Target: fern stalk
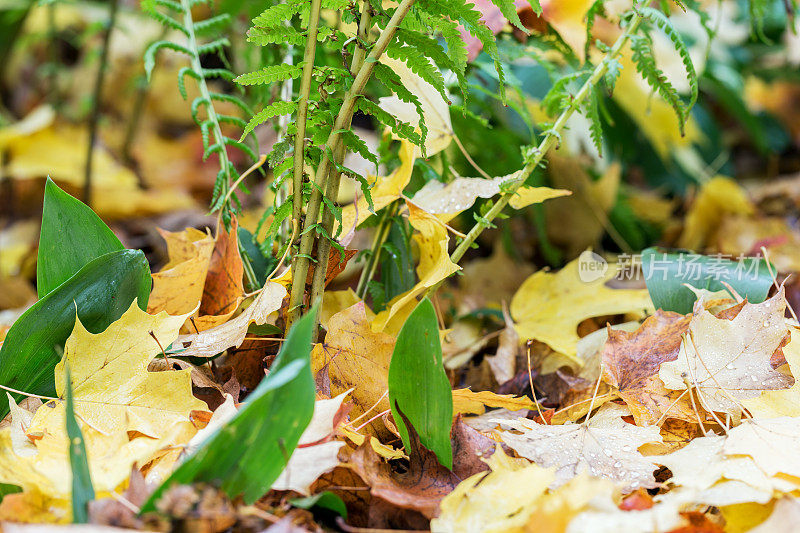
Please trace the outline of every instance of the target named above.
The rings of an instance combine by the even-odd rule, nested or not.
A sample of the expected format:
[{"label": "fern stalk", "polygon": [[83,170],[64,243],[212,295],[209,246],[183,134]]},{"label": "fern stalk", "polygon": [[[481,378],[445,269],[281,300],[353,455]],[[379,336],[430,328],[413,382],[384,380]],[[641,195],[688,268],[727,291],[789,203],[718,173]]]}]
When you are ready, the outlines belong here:
[{"label": "fern stalk", "polygon": [[[471,230],[451,254],[450,258],[455,264],[459,261],[483,231],[491,225],[492,220],[498,216],[531,174],[542,162],[545,156],[550,149],[557,145],[561,132],[574,112],[581,107],[593,89],[602,79],[608,68],[610,63],[617,59],[631,37],[637,30],[642,20],[641,15],[635,12],[632,16],[625,30],[572,99],[570,105],[564,109],[552,126],[545,134],[539,145],[528,159],[519,176],[508,190],[499,198],[485,215],[478,220]],[[438,288],[439,284],[427,290],[429,295]]]},{"label": "fern stalk", "polygon": [[108,59],[108,55],[110,44],[110,37],[116,22],[119,0],[111,0],[109,7],[109,11],[108,26],[104,34],[101,52],[100,62],[94,84],[92,108],[89,125],[89,139],[88,143],[85,167],[83,195],[84,204],[91,205],[92,187],[92,170],[94,146],[96,142],[102,96],[102,92]]},{"label": "fern stalk", "polygon": [[303,195],[303,181],[305,154],[305,139],[308,105],[312,82],[313,71],[316,49],[318,29],[321,7],[321,0],[311,0],[310,15],[307,32],[303,67],[297,112],[297,130],[295,135],[293,169],[293,219],[299,224],[302,219]]},{"label": "fern stalk", "polygon": [[[228,159],[227,148],[225,142],[225,138],[222,133],[219,120],[213,104],[205,77],[201,75],[196,79],[201,98],[207,101],[206,112],[211,125],[215,143],[221,147],[218,153],[220,167],[225,174],[224,188],[220,194],[222,198],[226,196],[231,184],[230,163]],[[180,0],[183,12],[183,23],[186,33],[190,55],[191,69],[197,73],[203,72],[199,54],[194,23],[191,11],[191,2],[187,0]],[[229,202],[219,208],[224,211]]]},{"label": "fern stalk", "polygon": [[[287,328],[300,316],[304,301],[305,285],[315,241],[315,229],[322,205],[323,191],[338,193],[338,180],[328,180],[331,164],[329,152],[325,150],[316,174],[305,219],[299,251],[293,258],[293,270],[292,287],[287,320]],[[356,103],[372,74],[375,64],[389,45],[403,19],[407,14],[416,0],[402,0],[376,42],[374,47],[359,69],[351,87],[347,92],[327,143],[332,153],[337,153],[341,139],[341,131],[349,125],[354,112]],[[328,257],[326,253],[314,268],[322,270],[322,277],[327,269]],[[322,294],[318,286],[312,293]],[[325,194],[330,198],[335,198],[336,194]],[[328,181],[337,182],[329,188]],[[331,221],[326,232],[330,235]],[[320,244],[328,239],[319,239]]]},{"label": "fern stalk", "polygon": [[[354,77],[363,66],[366,56],[366,50],[361,46],[361,42],[366,43],[369,35],[369,31],[372,25],[372,15],[369,0],[363,0],[357,36],[357,45],[354,51],[350,71]],[[314,269],[311,292],[309,301],[313,302],[323,294],[327,275],[327,266],[332,242],[324,238],[319,241],[316,260],[318,265],[323,265],[323,267]],[[334,202],[338,196],[338,192],[340,185],[341,174],[335,168],[331,168],[327,183],[325,195]],[[322,227],[327,235],[331,235],[335,217],[329,206],[323,204],[322,221]],[[340,143],[334,154],[335,161],[342,163],[345,157],[346,147],[344,143]],[[346,127],[350,129],[352,121],[352,113]]]}]

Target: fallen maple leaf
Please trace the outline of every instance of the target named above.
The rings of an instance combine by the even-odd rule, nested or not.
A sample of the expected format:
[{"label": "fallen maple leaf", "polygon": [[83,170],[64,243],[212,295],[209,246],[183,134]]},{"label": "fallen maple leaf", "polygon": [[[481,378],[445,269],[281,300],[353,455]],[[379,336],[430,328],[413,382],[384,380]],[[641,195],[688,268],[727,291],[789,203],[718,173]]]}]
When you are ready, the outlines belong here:
[{"label": "fallen maple leaf", "polygon": [[655,461],[669,468],[672,474],[669,484],[698,491],[691,499],[697,503],[720,506],[725,506],[748,502],[766,503],[771,500],[775,492],[789,492],[796,489],[797,485],[787,480],[769,476],[759,469],[753,459],[745,455],[733,455],[724,453],[726,437],[720,436],[697,437],[683,448],[669,454],[656,457]]},{"label": "fallen maple leaf", "polygon": [[209,262],[198,315],[192,322],[194,331],[203,331],[224,323],[238,308],[244,294],[243,277],[244,269],[239,249],[239,245],[236,219],[232,216],[230,232],[221,221],[212,255]]},{"label": "fallen maple leaf", "polygon": [[474,392],[469,389],[458,389],[452,391],[453,401],[453,410],[454,416],[461,414],[484,414],[486,407],[501,408],[505,408],[510,410],[535,409],[535,403],[528,397],[518,397],[510,394],[502,395],[489,391]]},{"label": "fallen maple leaf", "polygon": [[[366,306],[362,301],[330,317],[325,343],[315,345],[311,353],[312,370],[317,380],[329,383],[330,395],[338,395],[352,389],[353,415],[358,416],[373,408],[372,413],[376,414],[389,410],[388,391],[388,375],[389,363],[395,343],[394,337],[382,332],[373,332],[366,315]],[[386,434],[378,420],[370,424],[373,434]]]},{"label": "fallen maple leaf", "polygon": [[793,383],[793,378],[773,369],[770,361],[773,354],[783,343],[788,330],[784,320],[786,305],[783,288],[779,293],[760,304],[745,304],[733,320],[717,318],[704,308],[702,297],[695,304],[694,313],[676,360],[662,364],[658,375],[668,389],[683,390],[690,386],[696,391],[701,405],[707,410],[727,413],[738,417],[742,408],[741,400],[758,397],[762,391],[789,388]]},{"label": "fallen maple leaf", "polygon": [[800,479],[800,456],[797,452],[800,442],[800,418],[788,417],[769,419],[748,419],[738,426],[729,430],[723,449],[724,453],[731,455],[744,455],[752,457],[757,466],[769,476],[784,474]]},{"label": "fallen maple leaf", "polygon": [[749,533],[791,533],[800,521],[800,502],[797,498],[790,496],[784,496],[777,501],[772,512],[767,520],[763,522],[755,528],[749,530]]},{"label": "fallen maple leaf", "polygon": [[518,453],[542,466],[555,468],[555,479],[550,487],[557,488],[581,473],[607,478],[619,483],[629,491],[640,487],[651,488],[656,486],[653,471],[657,468],[650,458],[642,456],[638,449],[643,444],[662,441],[658,428],[654,426],[642,427],[626,423],[621,417],[628,410],[610,403],[599,409],[587,423],[558,425],[540,424],[527,419],[509,420],[497,420],[503,430],[498,432],[499,438]]},{"label": "fallen maple leaf", "polygon": [[202,297],[210,258],[214,248],[214,241],[211,236],[194,228],[188,228],[181,232],[170,232],[157,228],[166,243],[169,262],[157,273],[152,274],[153,288],[148,301],[148,312],[154,314],[163,311],[175,315],[191,313],[196,309]]},{"label": "fallen maple leaf", "polygon": [[510,304],[510,311],[521,339],[535,339],[545,343],[579,365],[583,362],[577,358],[577,343],[579,338],[576,332],[578,324],[587,318],[624,313],[644,313],[654,310],[647,290],[633,289],[611,289],[605,286],[605,282],[614,277],[618,269],[618,265],[610,265],[607,273],[598,279],[587,282],[581,280],[579,273],[579,260],[575,259],[558,272],[552,273],[542,270],[529,277],[520,287]]},{"label": "fallen maple leaf", "polygon": [[[800,383],[795,378],[795,382],[790,389],[766,391],[756,398],[743,399],[742,403],[752,416],[759,418],[775,418],[787,416],[794,417],[800,417]],[[799,330],[792,328],[791,340],[782,350],[791,372],[792,376],[800,376],[800,340],[798,336]]]},{"label": "fallen maple leaf", "polygon": [[[188,442],[196,430],[190,420],[191,411],[207,409],[205,404],[192,396],[189,371],[147,372],[149,360],[161,352],[157,339],[164,345],[170,345],[187,315],[171,316],[163,312],[154,316],[141,311],[135,300],[120,319],[99,334],[91,334],[77,319],[72,333],[65,344],[64,355],[55,370],[56,391],[60,396],[65,394],[65,368],[68,363],[71,370],[76,414],[81,423],[94,488],[99,494],[113,490],[129,476],[133,464],[146,464],[161,450]],[[21,457],[14,453],[8,429],[0,432],[0,480],[22,486],[26,492],[38,492],[57,503],[70,495],[71,469],[65,425],[65,406],[63,400],[51,400],[37,409],[28,429],[29,434],[42,435],[35,441],[36,455]]]},{"label": "fallen maple leaf", "polygon": [[662,363],[677,359],[684,332],[688,329],[691,317],[659,310],[652,316],[647,318],[634,333],[608,327],[608,337],[602,356],[602,375],[605,382],[618,389],[619,396],[625,401],[638,425],[656,424],[666,417],[677,418],[684,420],[696,420],[698,416],[693,410],[687,395],[676,391],[667,390],[658,375]]},{"label": "fallen maple leaf", "polygon": [[442,500],[440,516],[431,522],[431,530],[437,532],[457,532],[514,531],[527,523],[534,509],[534,504],[553,482],[555,478],[553,471],[530,463],[526,460],[508,457],[502,450],[497,450],[486,462],[492,471],[488,473],[478,473],[464,480]]},{"label": "fallen maple leaf", "polygon": [[[437,515],[441,500],[454,489],[460,480],[446,468],[442,466],[434,453],[422,446],[417,432],[406,418],[404,421],[409,433],[410,446],[407,452],[409,456],[409,468],[404,471],[397,471],[380,459],[370,446],[362,445],[352,453],[347,461],[351,469],[369,485],[371,494],[402,508],[412,509],[421,513],[429,519]],[[400,417],[406,417],[400,412]]]}]

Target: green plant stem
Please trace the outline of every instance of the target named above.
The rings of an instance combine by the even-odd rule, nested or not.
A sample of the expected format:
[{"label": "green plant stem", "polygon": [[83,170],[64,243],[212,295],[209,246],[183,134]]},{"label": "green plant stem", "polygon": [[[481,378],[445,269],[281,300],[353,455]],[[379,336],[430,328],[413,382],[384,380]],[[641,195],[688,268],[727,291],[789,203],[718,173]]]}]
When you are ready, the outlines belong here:
[{"label": "green plant stem", "polygon": [[369,287],[369,283],[375,275],[375,271],[378,270],[378,262],[380,261],[381,251],[383,244],[389,236],[389,232],[392,228],[392,220],[397,212],[398,201],[395,201],[384,211],[375,234],[375,239],[372,240],[371,252],[366,264],[361,272],[361,276],[358,280],[358,285],[356,288],[356,294],[363,300],[367,295],[367,290]]},{"label": "green plant stem", "polygon": [[311,0],[310,16],[308,25],[304,57],[304,61],[299,94],[296,131],[294,147],[293,174],[293,196],[292,200],[293,206],[293,219],[299,225],[302,219],[305,137],[308,106],[311,87],[316,48],[318,28],[321,8],[321,0]]},{"label": "green plant stem", "polygon": [[[362,47],[362,43],[367,43],[372,22],[371,8],[368,0],[362,2],[357,38],[357,43],[352,57],[350,72],[355,77],[365,62],[366,49]],[[331,242],[327,239],[320,239],[317,244],[317,253],[316,262],[323,268],[316,268],[313,275],[311,292],[309,300],[312,302],[321,297],[325,286],[327,274],[327,267],[331,246]],[[340,185],[341,173],[333,166],[330,170],[327,180],[325,195],[334,203],[337,198]],[[327,234],[331,235],[335,218],[332,211],[326,204],[322,206],[322,226]],[[334,154],[334,162],[343,163],[346,153],[346,145],[340,142]],[[352,114],[345,127],[350,129],[352,122]],[[315,332],[318,330],[315,323]]]},{"label": "green plant stem", "polygon": [[[212,132],[215,142],[221,149],[217,151],[219,159],[219,164],[226,177],[224,190],[219,193],[225,197],[231,185],[230,163],[228,158],[227,149],[221,129],[205,78],[202,74],[203,70],[198,51],[198,47],[191,10],[191,2],[187,0],[180,0],[183,12],[183,25],[187,32],[187,47],[191,52],[191,67],[198,75],[197,83],[201,98],[207,102],[205,107],[208,118],[212,124]],[[230,201],[226,201],[226,205],[219,206],[221,211],[225,210]]]},{"label": "green plant stem", "polygon": [[[313,250],[316,232],[314,231],[321,208],[323,191],[328,191],[327,180],[331,164],[327,151],[325,151],[316,174],[305,219],[299,251],[293,258],[293,280],[288,315],[288,323],[290,324],[299,317],[302,311],[305,289],[305,283],[310,265],[310,255]],[[374,66],[389,45],[400,23],[416,0],[402,0],[376,42],[372,50],[359,69],[351,87],[347,92],[328,141],[328,146],[335,155],[341,141],[340,131],[349,124],[355,109],[356,103],[372,74]],[[322,255],[322,261],[315,266],[325,272],[327,265],[327,255]],[[318,242],[325,242],[324,238]],[[336,189],[338,193],[338,182]]]},{"label": "green plant stem", "polygon": [[[580,107],[591,91],[600,81],[608,69],[609,63],[617,58],[641,22],[641,17],[636,12],[631,18],[625,30],[595,69],[573,98],[569,107],[563,111],[548,131],[523,168],[519,177],[515,180],[510,189],[501,196],[484,216],[479,220],[451,254],[450,258],[455,264],[460,260],[482,232],[491,225],[492,220],[498,216],[532,173],[542,162],[547,152],[557,144],[561,133],[572,114]],[[433,294],[440,284],[429,289],[425,295]]]},{"label": "green plant stem", "polygon": [[102,89],[104,81],[108,57],[110,38],[114,28],[118,10],[119,0],[111,0],[109,7],[109,16],[106,30],[104,34],[101,52],[100,62],[97,72],[93,92],[93,96],[92,109],[89,124],[89,136],[85,167],[83,196],[83,200],[87,205],[91,205],[92,185],[92,171],[94,147],[96,140],[102,102]]}]

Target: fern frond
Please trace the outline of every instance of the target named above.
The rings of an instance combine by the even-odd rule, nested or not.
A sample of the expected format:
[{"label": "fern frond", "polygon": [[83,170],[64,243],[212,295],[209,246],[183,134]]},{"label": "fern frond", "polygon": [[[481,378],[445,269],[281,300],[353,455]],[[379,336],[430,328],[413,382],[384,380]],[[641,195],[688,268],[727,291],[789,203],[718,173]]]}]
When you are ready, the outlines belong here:
[{"label": "fern frond", "polygon": [[423,109],[419,98],[405,86],[399,76],[389,67],[381,63],[377,63],[373,72],[376,79],[380,81],[385,87],[395,93],[401,101],[414,105],[419,117],[419,125],[421,141],[420,147],[424,150],[424,142],[427,135],[427,126],[425,123]]},{"label": "fern frond", "polygon": [[241,141],[258,126],[270,119],[279,116],[291,114],[296,110],[297,105],[295,101],[277,101],[262,109],[262,110],[253,116],[244,128],[240,141]]},{"label": "fern frond", "polygon": [[450,103],[443,77],[440,70],[424,55],[424,52],[412,45],[401,45],[394,43],[388,47],[386,52],[389,57],[402,61],[407,65],[412,72],[436,89],[445,101],[445,102]]},{"label": "fern frond", "polygon": [[186,47],[170,41],[164,40],[160,40],[149,45],[144,54],[143,61],[147,79],[149,82],[154,66],[155,68],[155,57],[158,51],[162,49],[167,49],[184,54],[191,57],[192,52]]},{"label": "fern frond", "polygon": [[225,26],[230,23],[231,19],[230,15],[226,13],[217,15],[194,23],[194,30],[197,35],[207,35],[212,32],[220,30]]},{"label": "fern frond", "polygon": [[225,47],[230,46],[230,41],[226,38],[221,38],[210,42],[202,44],[197,47],[197,51],[198,55],[201,55],[215,53],[222,53]]},{"label": "fern frond", "polygon": [[302,72],[302,63],[297,65],[285,64],[270,65],[261,69],[261,70],[240,75],[233,80],[242,86],[267,84],[285,80],[299,78]]},{"label": "fern frond", "polygon": [[271,6],[255,17],[252,21],[253,26],[259,28],[276,28],[283,27],[286,21],[290,20],[294,16],[304,7],[305,3],[299,0],[290,0],[290,1]]},{"label": "fern frond", "polygon": [[589,51],[593,37],[592,32],[594,27],[594,23],[598,15],[602,14],[604,11],[604,4],[603,0],[594,0],[594,1],[586,13],[586,41],[584,51],[584,56],[588,61],[589,55]]},{"label": "fern frond", "polygon": [[252,109],[239,98],[235,96],[227,94],[217,93],[210,93],[209,95],[212,101],[228,102],[233,104],[240,108],[244,114],[250,117],[253,113]]},{"label": "fern frond", "polygon": [[381,108],[376,104],[365,97],[361,96],[356,103],[356,108],[363,113],[374,117],[377,121],[385,126],[390,128],[392,132],[401,138],[407,139],[414,144],[419,145],[423,143],[421,136],[416,131],[414,127],[410,124],[400,120]]},{"label": "fern frond", "polygon": [[690,88],[690,99],[687,105],[687,109],[691,109],[697,100],[698,94],[698,77],[688,50],[682,38],[670,21],[663,13],[655,9],[648,7],[641,7],[640,12],[641,16],[654,24],[665,33],[672,43],[680,57],[687,75]]},{"label": "fern frond", "polygon": [[596,85],[592,90],[585,103],[584,108],[585,115],[589,122],[589,133],[595,147],[597,149],[598,155],[602,156],[603,150],[603,131],[599,111],[599,101],[600,97],[598,89]]},{"label": "fern frond", "polygon": [[621,63],[616,59],[607,59],[606,62],[607,68],[603,77],[604,83],[609,94],[609,95],[613,94],[616,82],[620,75],[623,67]]},{"label": "fern frond", "polygon": [[517,9],[514,0],[491,0],[494,5],[498,8],[506,19],[514,26],[523,32],[527,35],[529,33],[526,27],[522,23],[517,12]]},{"label": "fern frond", "polygon": [[645,81],[659,94],[664,101],[672,107],[678,117],[682,135],[684,132],[684,127],[687,117],[685,106],[676,90],[669,81],[664,73],[658,68],[651,48],[651,44],[647,38],[639,36],[632,36],[631,40],[632,58],[637,70],[642,76]]},{"label": "fern frond", "polygon": [[188,98],[185,84],[185,76],[189,76],[200,82],[201,77],[202,76],[189,67],[182,67],[179,71],[177,76],[178,80],[178,86],[179,92],[184,100]]},{"label": "fern frond", "polygon": [[209,69],[203,68],[201,72],[202,76],[207,79],[217,78],[226,80],[227,81],[233,81],[234,75],[230,70],[222,68],[217,68]]},{"label": "fern frond", "polygon": [[253,27],[248,30],[247,35],[247,41],[259,46],[265,46],[280,43],[284,43],[299,46],[305,42],[305,36],[292,27],[279,26],[273,28]]}]

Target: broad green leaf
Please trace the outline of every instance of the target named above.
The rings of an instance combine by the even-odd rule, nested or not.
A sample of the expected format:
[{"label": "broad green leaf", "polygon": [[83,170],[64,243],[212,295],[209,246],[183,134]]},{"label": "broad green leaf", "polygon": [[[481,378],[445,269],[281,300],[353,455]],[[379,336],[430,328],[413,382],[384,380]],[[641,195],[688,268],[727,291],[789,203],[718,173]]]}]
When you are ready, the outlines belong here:
[{"label": "broad green leaf", "polygon": [[[55,396],[54,370],[61,357],[61,348],[73,330],[76,314],[87,329],[95,333],[103,331],[123,314],[137,297],[140,308],[146,309],[151,285],[150,270],[144,254],[137,250],[122,250],[107,254],[91,261],[74,275],[32,306],[13,324],[0,348],[0,384],[30,393]],[[9,412],[6,396],[0,396],[0,419]]]},{"label": "broad green leaf", "polygon": [[393,417],[407,450],[410,446],[409,432],[396,408],[397,404],[416,430],[423,445],[435,453],[442,465],[451,469],[453,460],[450,436],[453,407],[451,387],[443,366],[437,317],[432,303],[426,297],[417,306],[407,319],[398,336],[391,360],[388,377],[389,396]]},{"label": "broad green leaf", "polygon": [[17,493],[22,492],[22,488],[16,485],[3,483],[0,483],[0,502],[2,502],[3,498],[8,495]]},{"label": "broad green leaf", "polygon": [[124,249],[123,245],[103,221],[86,205],[60,189],[49,177],[45,189],[42,222],[37,263],[37,288],[39,297],[42,298],[72,276],[92,260],[108,253]]},{"label": "broad green leaf", "polygon": [[89,523],[88,505],[95,497],[89,469],[84,439],[76,418],[74,410],[73,393],[70,372],[67,367],[66,376],[66,429],[69,440],[69,454],[72,473],[72,496],[71,500],[73,517],[73,523]]},{"label": "broad green leaf", "polygon": [[334,512],[345,519],[347,519],[347,509],[345,504],[339,496],[329,491],[325,491],[309,497],[293,499],[288,501],[295,507],[310,510],[314,508],[319,508]]},{"label": "broad green leaf", "polygon": [[245,503],[251,504],[266,493],[284,469],[313,414],[316,389],[311,372],[310,359],[312,332],[316,309],[298,321],[290,331],[268,375],[251,394],[237,413],[228,423],[211,436],[159,486],[142,508],[143,513],[154,510],[156,501],[173,485],[205,482],[218,486],[231,497],[243,494]]},{"label": "broad green leaf", "polygon": [[696,296],[685,284],[714,292],[727,290],[723,282],[728,284],[740,295],[752,303],[760,303],[764,301],[773,282],[767,262],[762,258],[744,258],[738,262],[720,257],[708,256],[686,252],[667,252],[652,247],[642,251],[642,268],[648,290],[655,308],[686,314],[692,312]]}]

